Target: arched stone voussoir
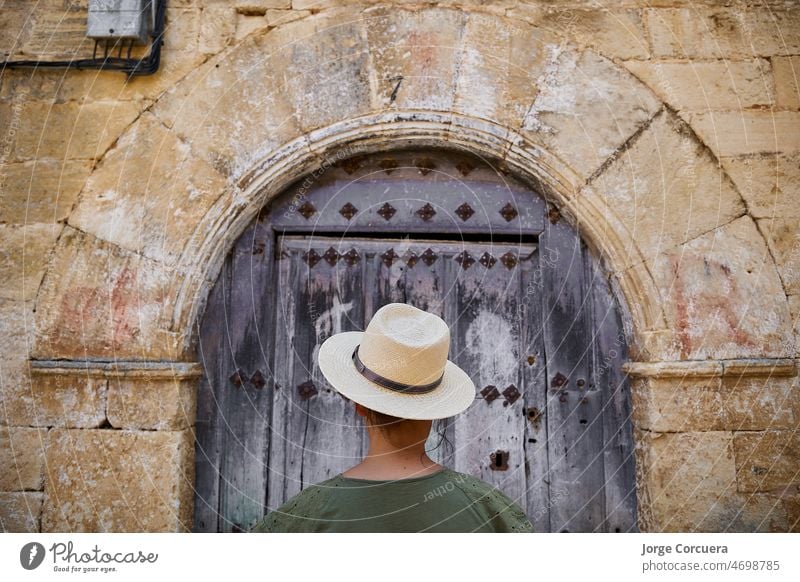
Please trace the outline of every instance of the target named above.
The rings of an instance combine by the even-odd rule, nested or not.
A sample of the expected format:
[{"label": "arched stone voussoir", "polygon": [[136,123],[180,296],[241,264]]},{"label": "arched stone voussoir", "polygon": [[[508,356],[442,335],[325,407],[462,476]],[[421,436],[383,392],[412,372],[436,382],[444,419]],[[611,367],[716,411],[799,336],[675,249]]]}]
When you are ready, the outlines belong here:
[{"label": "arched stone voussoir", "polygon": [[205,218],[217,199],[229,189],[229,181],[206,161],[194,153],[191,147],[168,129],[151,113],[145,112],[136,123],[119,139],[116,147],[109,151],[88,179],[75,208],[68,219],[68,224],[77,229],[166,265],[177,265],[201,220]]},{"label": "arched stone voussoir", "polygon": [[620,256],[616,262],[617,269],[624,269],[644,260],[651,261],[662,253],[745,214],[747,209],[736,187],[708,150],[698,140],[687,124],[670,111],[663,109],[605,166],[579,194],[581,199],[602,207],[614,215],[635,245],[626,256]]},{"label": "arched stone voussoir", "polygon": [[[750,358],[792,358],[795,350],[789,306],[774,262],[751,216],[745,215],[617,274],[620,278],[630,280],[651,277],[659,292],[659,299],[667,318],[669,341],[662,337],[664,351],[659,358],[663,360],[688,360]],[[646,296],[638,299],[642,303],[651,300]],[[640,271],[640,276],[631,276],[636,271]]]},{"label": "arched stone voussoir", "polygon": [[152,108],[153,114],[233,183],[257,160],[302,135],[294,106],[288,99],[283,75],[277,65],[287,59],[286,50],[277,49],[272,52],[257,43],[255,38],[248,37],[238,45],[213,57],[164,94]]},{"label": "arched stone voussoir", "polygon": [[535,143],[541,144],[560,157],[587,180],[596,172],[648,123],[663,106],[648,88],[626,70],[607,59],[589,50],[577,51],[564,43],[545,45],[547,54],[543,74],[536,80],[538,91],[523,121],[521,133]]},{"label": "arched stone voussoir", "polygon": [[375,109],[367,23],[360,7],[326,10],[307,18],[291,22],[254,37],[254,42],[276,79],[277,85],[273,88],[281,93],[290,106],[302,131],[307,132],[344,119],[366,114]]},{"label": "arched stone voussoir", "polygon": [[378,6],[364,10],[363,16],[366,27],[371,64],[374,70],[375,96],[375,107],[382,109],[396,108],[403,110],[452,111],[455,97],[456,81],[461,60],[463,39],[467,15],[464,11],[444,8],[432,8],[421,10],[411,10],[398,7]]},{"label": "arched stone voussoir", "polygon": [[550,47],[561,45],[565,42],[550,30],[532,26],[527,23],[478,12],[470,12],[467,17],[462,42],[453,109],[461,114],[494,121],[515,130],[520,128],[539,91],[539,84],[545,76]]},{"label": "arched stone voussoir", "polygon": [[181,332],[171,331],[172,311],[177,291],[195,274],[181,272],[67,225],[58,241],[36,302],[36,335],[31,357],[35,359],[115,360],[162,360],[179,361],[193,357],[183,349],[187,343]]}]

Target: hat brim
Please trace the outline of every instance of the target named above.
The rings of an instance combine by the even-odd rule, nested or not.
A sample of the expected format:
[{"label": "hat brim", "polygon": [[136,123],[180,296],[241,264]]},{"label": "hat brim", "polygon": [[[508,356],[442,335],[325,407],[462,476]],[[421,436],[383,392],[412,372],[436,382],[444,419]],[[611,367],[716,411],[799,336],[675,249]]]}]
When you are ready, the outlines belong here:
[{"label": "hat brim", "polygon": [[430,420],[450,417],[466,410],[475,400],[476,388],[470,376],[450,360],[446,362],[442,381],[434,390],[423,394],[409,394],[397,392],[370,381],[358,372],[352,360],[352,353],[363,337],[364,331],[341,332],[328,338],[320,346],[318,353],[318,364],[320,370],[330,385],[344,396],[372,410],[401,418]]}]

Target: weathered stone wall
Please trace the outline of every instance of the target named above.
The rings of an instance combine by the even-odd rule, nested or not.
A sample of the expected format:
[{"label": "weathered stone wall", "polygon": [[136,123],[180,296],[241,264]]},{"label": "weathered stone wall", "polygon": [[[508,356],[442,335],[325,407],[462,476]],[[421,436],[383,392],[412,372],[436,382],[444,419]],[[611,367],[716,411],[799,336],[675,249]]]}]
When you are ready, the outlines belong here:
[{"label": "weathered stone wall", "polygon": [[[335,147],[358,140],[383,148],[399,138],[424,145],[448,143],[505,156],[511,168],[536,180],[600,255],[631,313],[633,397],[641,526],[647,530],[782,531],[800,528],[800,398],[795,366],[800,353],[800,3],[785,1],[624,0],[620,2],[349,2],[298,0],[170,0],[161,71],[129,82],[117,72],[6,69],[0,78],[0,519],[5,531],[179,531],[191,528],[195,359],[190,330],[225,249],[268,197]],[[3,6],[0,51],[8,59],[53,58],[92,54],[84,33],[86,2],[47,0],[35,4],[12,0]]]}]

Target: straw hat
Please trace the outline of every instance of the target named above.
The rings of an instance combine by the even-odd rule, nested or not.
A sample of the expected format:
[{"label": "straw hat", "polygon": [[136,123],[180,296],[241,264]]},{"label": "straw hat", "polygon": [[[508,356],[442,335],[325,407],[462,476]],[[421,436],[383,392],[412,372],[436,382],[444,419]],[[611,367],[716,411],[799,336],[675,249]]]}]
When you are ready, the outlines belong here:
[{"label": "straw hat", "polygon": [[436,419],[449,417],[462,412],[475,400],[475,385],[464,371],[448,359],[450,334],[447,324],[437,316],[407,304],[391,303],[382,307],[374,314],[365,331],[354,331],[335,334],[324,341],[318,352],[319,368],[332,387],[346,397],[375,411],[406,419]]}]

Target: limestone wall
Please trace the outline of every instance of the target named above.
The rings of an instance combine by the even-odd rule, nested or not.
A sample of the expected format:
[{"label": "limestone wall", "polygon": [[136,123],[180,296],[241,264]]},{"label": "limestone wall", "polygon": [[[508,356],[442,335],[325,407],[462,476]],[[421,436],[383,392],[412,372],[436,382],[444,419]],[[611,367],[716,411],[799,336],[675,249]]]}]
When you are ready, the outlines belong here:
[{"label": "limestone wall", "polygon": [[[506,156],[511,166],[547,184],[554,202],[598,251],[632,314],[633,389],[641,527],[648,530],[781,531],[800,529],[800,397],[795,366],[800,353],[800,3],[793,1],[570,1],[350,2],[299,0],[169,0],[162,66],[157,75],[129,80],[119,73],[69,70],[5,70],[0,77],[0,521],[5,531],[181,531],[191,528],[195,359],[189,348],[191,324],[215,275],[226,232],[235,232],[280,185],[314,165],[331,144],[357,138],[382,144],[412,133],[419,144],[459,140]],[[92,53],[83,35],[87,4],[79,0],[10,1],[3,6],[0,51],[7,59],[56,58]]]}]

